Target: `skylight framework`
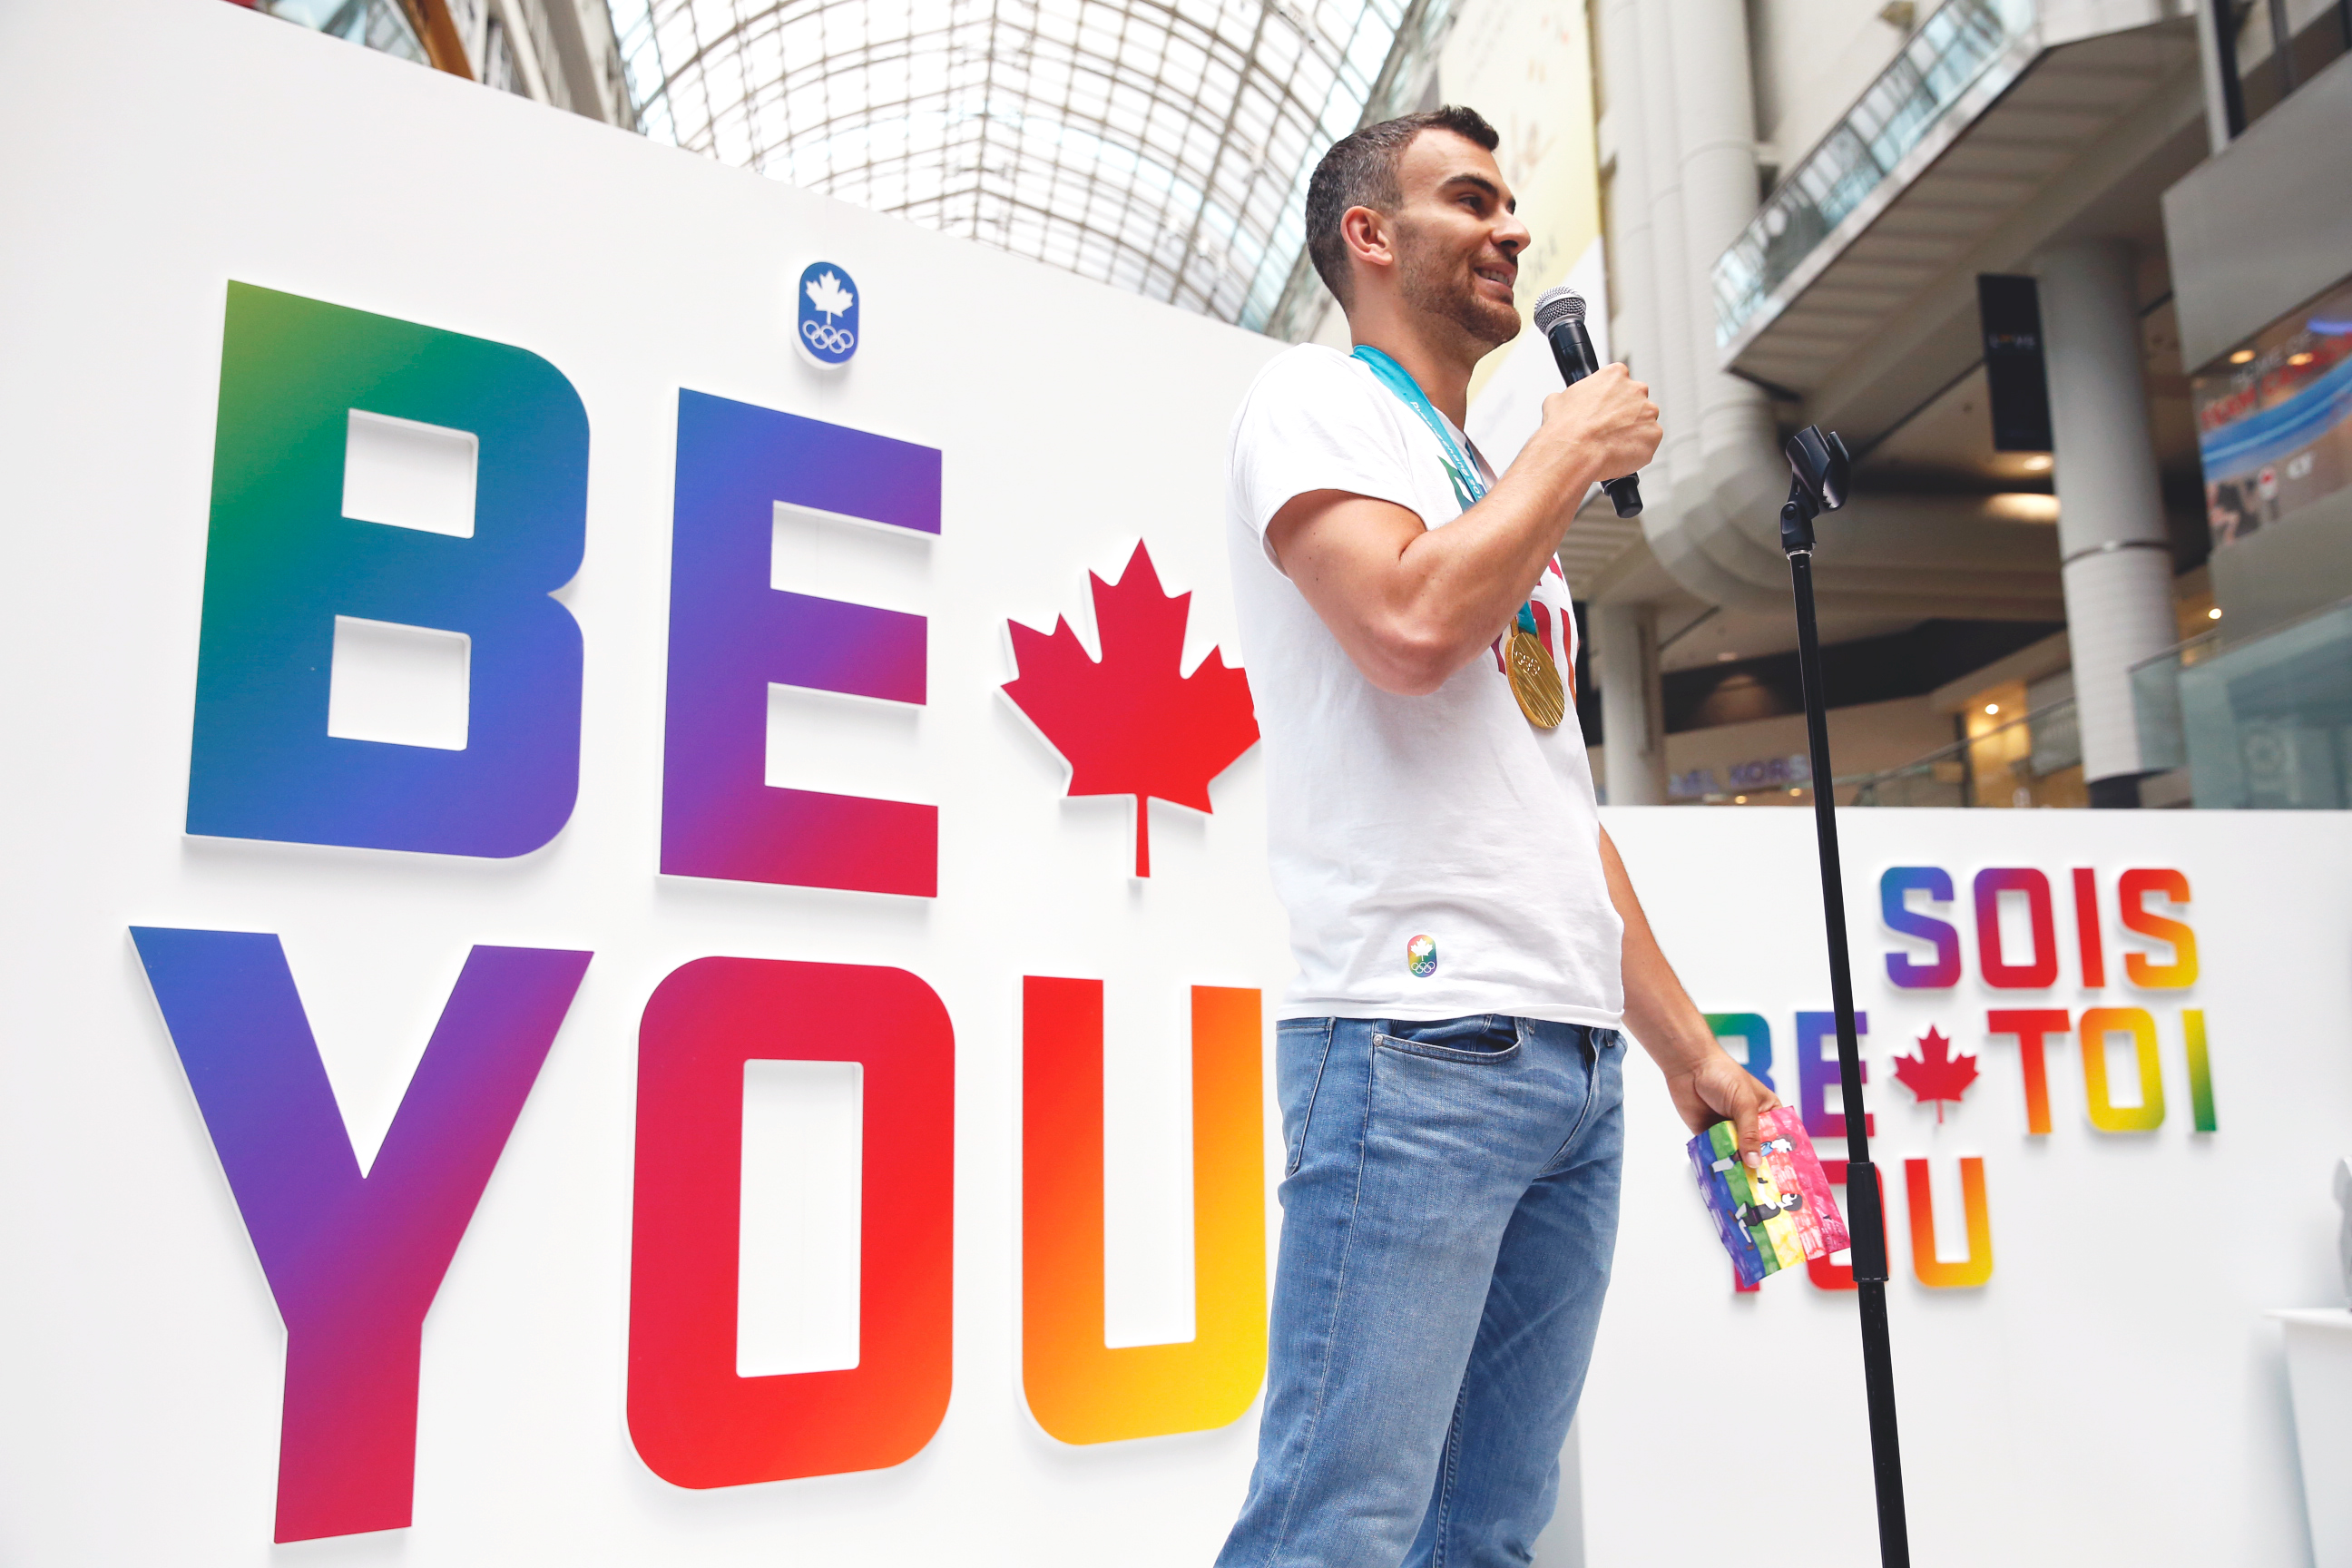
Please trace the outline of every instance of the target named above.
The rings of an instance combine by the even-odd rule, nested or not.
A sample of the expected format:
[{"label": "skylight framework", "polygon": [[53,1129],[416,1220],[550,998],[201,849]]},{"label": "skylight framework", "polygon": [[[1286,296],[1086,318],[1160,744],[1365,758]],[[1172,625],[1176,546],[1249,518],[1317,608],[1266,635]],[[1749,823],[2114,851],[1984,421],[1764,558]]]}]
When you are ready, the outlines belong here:
[{"label": "skylight framework", "polygon": [[1227,321],[1291,336],[1310,322],[1319,287],[1303,265],[1305,186],[1324,150],[1358,125],[1411,109],[1429,74],[1455,0],[617,0],[613,7],[643,128],[651,135],[790,183],[1035,258]]}]

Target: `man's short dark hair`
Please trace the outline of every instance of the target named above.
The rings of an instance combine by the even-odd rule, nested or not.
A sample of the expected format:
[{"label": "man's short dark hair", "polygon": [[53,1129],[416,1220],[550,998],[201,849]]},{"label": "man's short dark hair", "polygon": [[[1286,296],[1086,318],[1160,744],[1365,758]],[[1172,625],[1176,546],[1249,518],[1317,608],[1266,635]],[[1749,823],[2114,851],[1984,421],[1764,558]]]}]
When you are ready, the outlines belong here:
[{"label": "man's short dark hair", "polygon": [[1324,282],[1344,308],[1349,303],[1350,279],[1340,224],[1346,211],[1360,205],[1388,214],[1402,203],[1398,169],[1408,147],[1423,131],[1442,130],[1454,133],[1492,153],[1499,144],[1499,134],[1478,112],[1465,106],[1445,106],[1368,125],[1336,142],[1318,163],[1309,183],[1305,216],[1309,258]]}]

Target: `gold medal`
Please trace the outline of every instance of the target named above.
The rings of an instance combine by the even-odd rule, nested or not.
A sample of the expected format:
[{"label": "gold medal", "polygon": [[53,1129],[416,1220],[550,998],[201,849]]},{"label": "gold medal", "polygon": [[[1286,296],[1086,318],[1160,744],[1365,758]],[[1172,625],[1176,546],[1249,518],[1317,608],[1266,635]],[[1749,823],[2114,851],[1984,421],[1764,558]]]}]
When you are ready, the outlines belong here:
[{"label": "gold medal", "polygon": [[1564,687],[1556,662],[1535,634],[1524,629],[1515,629],[1507,640],[1506,665],[1509,686],[1520,710],[1531,723],[1547,730],[1559,726],[1566,711]]}]

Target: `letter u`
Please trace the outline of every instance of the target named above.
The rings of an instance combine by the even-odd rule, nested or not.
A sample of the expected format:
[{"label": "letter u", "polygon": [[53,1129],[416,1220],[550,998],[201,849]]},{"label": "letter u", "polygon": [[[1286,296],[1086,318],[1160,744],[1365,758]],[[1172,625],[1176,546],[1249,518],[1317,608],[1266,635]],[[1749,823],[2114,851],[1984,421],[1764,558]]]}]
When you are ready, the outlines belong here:
[{"label": "letter u", "polygon": [[1196,1336],[1191,1342],[1107,1348],[1105,1332],[1103,987],[1101,981],[1028,976],[1024,981],[1023,1268],[1024,1384],[1032,1412],[1046,1432],[1066,1443],[1097,1443],[1218,1427],[1244,1415],[1262,1382],[1266,1352],[1262,1023],[1260,995],[1255,989],[1192,987]]}]

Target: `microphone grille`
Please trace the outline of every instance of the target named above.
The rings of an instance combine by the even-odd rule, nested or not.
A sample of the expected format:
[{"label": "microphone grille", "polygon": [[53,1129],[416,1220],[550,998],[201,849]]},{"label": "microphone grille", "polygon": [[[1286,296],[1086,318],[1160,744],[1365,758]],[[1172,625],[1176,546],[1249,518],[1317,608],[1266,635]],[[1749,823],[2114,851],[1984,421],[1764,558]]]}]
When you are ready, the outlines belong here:
[{"label": "microphone grille", "polygon": [[1586,314],[1586,303],[1582,296],[1571,287],[1561,285],[1546,291],[1538,300],[1533,310],[1534,322],[1539,331],[1548,332],[1556,325],[1565,321],[1582,321]]}]

